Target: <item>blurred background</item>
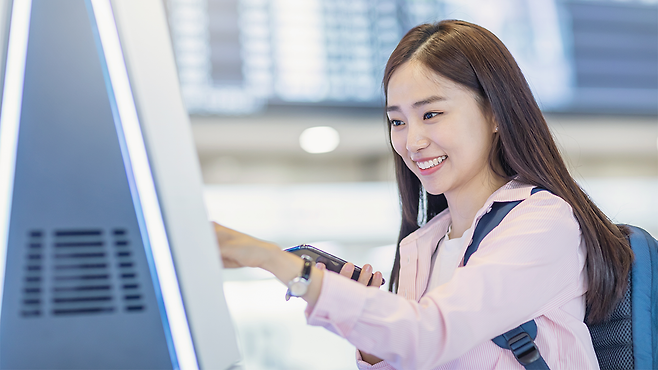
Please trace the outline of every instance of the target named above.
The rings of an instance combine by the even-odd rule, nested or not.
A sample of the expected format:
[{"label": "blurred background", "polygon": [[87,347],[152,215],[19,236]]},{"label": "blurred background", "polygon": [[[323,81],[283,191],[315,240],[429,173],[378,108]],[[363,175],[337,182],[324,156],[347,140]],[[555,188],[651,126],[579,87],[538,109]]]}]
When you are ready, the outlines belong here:
[{"label": "blurred background", "polygon": [[[546,117],[571,172],[593,199],[615,222],[635,224],[658,236],[658,0],[210,0],[166,0],[182,91],[189,112],[205,183],[205,197],[210,219],[286,247],[306,242],[361,265],[368,262],[387,276],[391,268],[399,222],[399,207],[384,117],[381,81],[386,60],[404,33],[417,24],[445,19],[462,19],[485,26],[503,40],[519,63]],[[319,328],[306,327],[302,300],[284,301],[285,287],[265,272],[244,269],[226,271],[225,293],[238,332],[245,369],[354,369],[354,349],[349,343]]]}]

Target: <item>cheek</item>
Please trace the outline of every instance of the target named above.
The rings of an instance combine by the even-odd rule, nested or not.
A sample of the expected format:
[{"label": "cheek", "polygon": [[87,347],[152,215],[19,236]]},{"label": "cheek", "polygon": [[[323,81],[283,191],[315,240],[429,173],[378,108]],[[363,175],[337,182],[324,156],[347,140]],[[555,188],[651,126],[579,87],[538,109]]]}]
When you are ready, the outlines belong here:
[{"label": "cheek", "polygon": [[406,135],[402,132],[391,129],[391,142],[394,149],[396,153],[404,159],[406,156]]},{"label": "cheek", "polygon": [[463,150],[462,154],[465,160],[473,166],[477,168],[481,168],[488,165],[490,150],[492,142],[492,138],[485,132],[478,131],[474,128],[467,140],[462,143],[465,150]]}]

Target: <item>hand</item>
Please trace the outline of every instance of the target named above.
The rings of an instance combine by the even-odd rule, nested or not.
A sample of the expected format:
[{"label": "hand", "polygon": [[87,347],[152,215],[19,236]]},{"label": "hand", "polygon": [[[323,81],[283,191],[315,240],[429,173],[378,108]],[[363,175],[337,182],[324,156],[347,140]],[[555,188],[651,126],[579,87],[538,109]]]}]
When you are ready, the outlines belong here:
[{"label": "hand", "polygon": [[279,247],[271,243],[266,242],[213,222],[213,226],[220,249],[222,260],[225,268],[250,267],[262,267],[264,263],[268,260],[273,252],[281,252]]},{"label": "hand", "polygon": [[[362,269],[358,281],[360,283],[367,286],[374,286],[378,288],[382,285],[383,279],[382,273],[378,271],[373,274],[372,271],[372,265],[366,264]],[[340,275],[344,276],[351,279],[355,266],[353,263],[348,262],[341,268]],[[316,267],[323,270],[326,270],[326,266],[321,263],[317,263]],[[369,285],[368,283],[372,276],[372,281]]]},{"label": "hand", "polygon": [[[383,279],[382,273],[378,271],[373,274],[372,266],[366,263],[362,268],[358,280],[358,282],[364,285],[369,286],[373,286],[378,288],[382,285]],[[351,278],[353,274],[355,267],[353,263],[347,262],[342,268],[340,272],[341,275]],[[372,276],[372,281],[369,285],[368,283],[370,280]]]}]

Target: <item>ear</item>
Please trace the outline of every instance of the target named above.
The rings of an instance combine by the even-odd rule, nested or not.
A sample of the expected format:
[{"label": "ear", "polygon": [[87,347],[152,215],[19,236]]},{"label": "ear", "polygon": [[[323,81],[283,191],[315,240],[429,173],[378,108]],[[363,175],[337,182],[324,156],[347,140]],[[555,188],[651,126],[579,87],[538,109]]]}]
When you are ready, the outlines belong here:
[{"label": "ear", "polygon": [[486,119],[490,126],[491,133],[493,134],[497,134],[499,130],[499,125],[497,121],[494,116],[493,112],[490,107],[486,106],[488,107],[483,108],[483,111]]},{"label": "ear", "polygon": [[493,134],[497,134],[499,131],[499,125],[497,121],[495,120],[491,114],[489,114],[488,120],[490,124],[491,130],[491,131]]}]

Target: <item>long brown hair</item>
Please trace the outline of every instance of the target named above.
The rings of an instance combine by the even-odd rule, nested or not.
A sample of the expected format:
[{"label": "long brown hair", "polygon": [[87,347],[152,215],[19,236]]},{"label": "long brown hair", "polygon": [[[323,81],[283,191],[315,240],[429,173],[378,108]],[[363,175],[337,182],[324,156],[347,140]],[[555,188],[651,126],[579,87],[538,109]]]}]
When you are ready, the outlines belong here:
[{"label": "long brown hair", "polygon": [[[390,57],[386,66],[383,83],[386,96],[390,79],[399,66],[411,60],[422,63],[425,67],[473,91],[482,109],[493,117],[498,127],[489,157],[490,166],[500,176],[509,180],[515,178],[519,181],[544,188],[567,202],[572,208],[581,230],[587,249],[586,267],[589,287],[586,296],[589,323],[599,322],[607,318],[623,295],[634,254],[626,240],[627,230],[614,225],[579,186],[568,172],[542,114],[520,69],[511,54],[497,37],[482,27],[464,21],[446,20],[435,24],[424,24],[411,29],[403,38]],[[427,221],[448,207],[444,195],[431,195],[424,192],[419,180],[394,151],[396,174],[402,208],[402,219],[394,265],[389,282],[389,291],[397,291],[400,266],[400,241],[419,227],[419,219]]]}]

